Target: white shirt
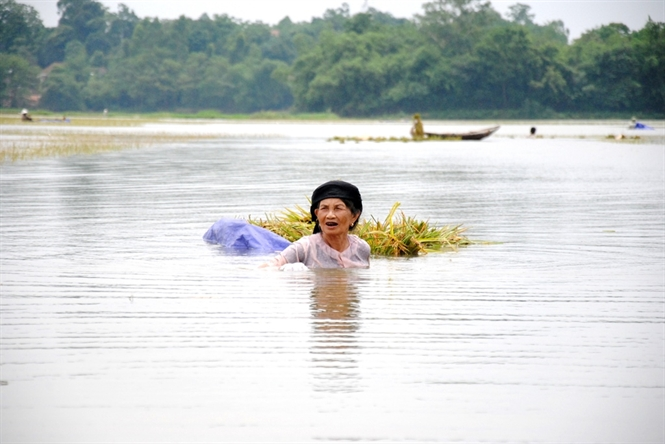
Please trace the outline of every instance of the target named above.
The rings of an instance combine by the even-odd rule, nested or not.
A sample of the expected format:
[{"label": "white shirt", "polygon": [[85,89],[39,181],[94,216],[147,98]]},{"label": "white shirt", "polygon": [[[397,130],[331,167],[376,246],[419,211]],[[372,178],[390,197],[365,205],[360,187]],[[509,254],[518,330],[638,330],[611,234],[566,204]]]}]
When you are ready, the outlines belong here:
[{"label": "white shirt", "polygon": [[368,268],[369,264],[370,248],[367,242],[354,235],[348,235],[349,245],[343,252],[339,252],[328,245],[324,240],[320,232],[312,235],[303,237],[297,241],[293,243],[272,260],[271,265],[280,267],[288,263],[302,263],[309,268]]}]

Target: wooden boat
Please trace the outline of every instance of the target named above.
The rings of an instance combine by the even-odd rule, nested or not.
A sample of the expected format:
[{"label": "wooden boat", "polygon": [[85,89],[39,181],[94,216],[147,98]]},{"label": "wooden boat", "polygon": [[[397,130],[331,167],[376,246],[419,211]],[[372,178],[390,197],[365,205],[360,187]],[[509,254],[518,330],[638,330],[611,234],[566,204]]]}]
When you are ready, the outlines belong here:
[{"label": "wooden boat", "polygon": [[361,142],[365,141],[382,142],[410,142],[435,141],[442,140],[440,141],[469,140],[480,140],[489,136],[498,130],[500,126],[493,127],[481,130],[464,133],[433,133],[425,132],[423,137],[403,137],[399,138],[395,137],[342,137],[336,136],[327,140],[332,141],[337,141],[341,143],[350,142]]},{"label": "wooden boat", "polygon": [[489,136],[498,130],[500,126],[493,127],[481,130],[464,133],[435,133],[425,132],[425,138],[431,140],[480,140],[485,138]]}]

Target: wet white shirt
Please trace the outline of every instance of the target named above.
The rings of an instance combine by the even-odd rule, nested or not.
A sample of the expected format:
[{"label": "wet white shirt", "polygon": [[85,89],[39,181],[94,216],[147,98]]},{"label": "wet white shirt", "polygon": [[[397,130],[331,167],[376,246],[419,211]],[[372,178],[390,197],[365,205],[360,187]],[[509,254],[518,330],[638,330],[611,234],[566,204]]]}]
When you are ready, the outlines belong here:
[{"label": "wet white shirt", "polygon": [[295,263],[301,263],[310,268],[369,268],[370,248],[367,242],[354,235],[348,235],[349,247],[342,252],[337,251],[328,245],[324,240],[320,232],[309,236],[306,236],[293,243],[272,260],[271,265],[280,267],[286,264]]}]

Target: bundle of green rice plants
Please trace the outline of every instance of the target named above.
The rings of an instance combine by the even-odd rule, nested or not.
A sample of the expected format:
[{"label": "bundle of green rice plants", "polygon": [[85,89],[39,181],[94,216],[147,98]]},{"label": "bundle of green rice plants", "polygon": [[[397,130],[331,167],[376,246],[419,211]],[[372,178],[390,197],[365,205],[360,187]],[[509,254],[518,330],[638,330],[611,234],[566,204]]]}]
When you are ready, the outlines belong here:
[{"label": "bundle of green rice plants", "polygon": [[419,220],[407,216],[402,212],[397,213],[400,203],[396,202],[383,222],[377,220],[373,217],[358,224],[355,230],[355,234],[367,241],[373,254],[383,256],[415,256],[445,249],[455,249],[460,246],[468,245],[470,241],[461,234],[467,229],[458,225],[439,227],[434,226],[427,221]]},{"label": "bundle of green rice plants", "polygon": [[[382,256],[414,256],[447,249],[455,249],[460,246],[465,246],[471,243],[462,233],[467,229],[460,226],[451,226],[437,227],[432,225],[427,221],[418,220],[412,217],[408,217],[402,212],[396,213],[400,203],[396,202],[383,222],[377,220],[373,217],[369,220],[360,221],[352,232],[369,243],[373,255]],[[248,218],[249,223],[260,226],[281,236],[292,242],[312,233],[314,226],[309,211],[297,205],[295,208],[282,211],[279,215],[266,215],[265,219]]]},{"label": "bundle of green rice plants", "polygon": [[288,209],[284,210],[278,215],[266,215],[266,219],[255,219],[250,216],[248,222],[266,229],[281,236],[290,241],[293,242],[304,236],[312,234],[314,226],[309,211],[297,205],[294,209]]}]

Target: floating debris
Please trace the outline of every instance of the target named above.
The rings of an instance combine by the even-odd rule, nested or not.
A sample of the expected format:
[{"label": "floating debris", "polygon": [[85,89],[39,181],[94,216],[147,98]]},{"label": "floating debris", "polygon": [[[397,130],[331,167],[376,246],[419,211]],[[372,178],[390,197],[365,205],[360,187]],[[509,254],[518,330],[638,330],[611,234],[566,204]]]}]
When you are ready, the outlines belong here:
[{"label": "floating debris", "polygon": [[615,135],[609,135],[605,138],[608,139],[613,139],[617,141],[625,140],[628,141],[635,141],[643,139],[639,136],[626,136],[623,134],[617,134]]},{"label": "floating debris", "polygon": [[347,137],[335,136],[327,140],[330,141],[336,141],[341,143],[352,142],[356,142],[356,143],[369,141],[370,142],[412,142],[416,141],[418,142],[423,141],[426,139],[416,140],[409,137]]}]

